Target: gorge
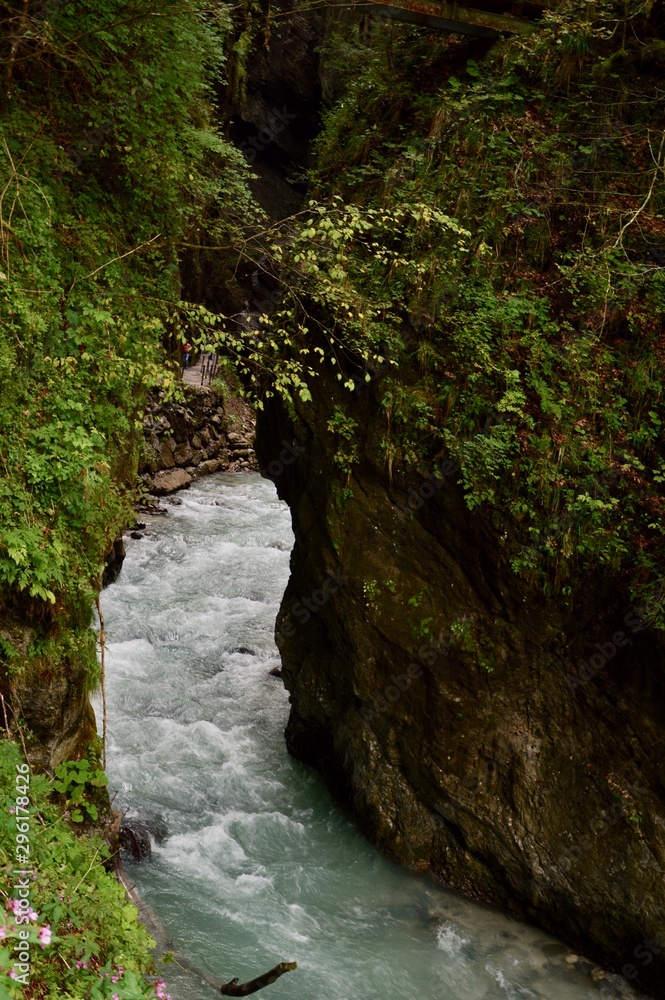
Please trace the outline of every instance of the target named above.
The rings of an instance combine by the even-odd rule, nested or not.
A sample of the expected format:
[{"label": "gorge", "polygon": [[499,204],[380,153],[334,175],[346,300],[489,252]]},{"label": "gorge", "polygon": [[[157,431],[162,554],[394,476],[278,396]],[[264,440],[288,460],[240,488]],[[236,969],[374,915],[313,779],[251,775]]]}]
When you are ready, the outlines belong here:
[{"label": "gorge", "polygon": [[205,1000],[214,994],[209,985],[178,966],[200,968],[223,982],[232,975],[247,979],[280,959],[297,960],[298,970],[271,989],[290,1000],[309,995],[331,1000],[342,993],[361,1000],[403,991],[428,999],[452,994],[462,1000],[500,1000],[507,997],[571,1000],[634,996],[625,980],[608,975],[542,932],[478,905],[380,857],[346,813],[332,802],[318,776],[289,756],[283,738],[289,703],[279,679],[270,674],[280,662],[273,640],[274,618],[288,578],[292,538],[288,508],[277,500],[271,484],[257,475],[222,474],[200,480],[166,504],[168,516],[149,518],[144,539],[127,541],[128,555],[119,581],[101,596],[107,634],[108,774],[127,824],[136,818],[155,832],[151,859],[125,869],[144,901],[161,920],[160,951],[174,949],[177,964],[164,966],[167,989],[174,1000]]},{"label": "gorge", "polygon": [[[28,34],[14,13],[7,21],[6,182],[16,196],[6,233],[2,397],[5,440],[0,544],[1,690],[9,711],[4,728],[25,727],[30,761],[36,772],[99,755],[89,697],[100,679],[90,621],[104,560],[132,513],[138,467],[153,478],[176,466],[181,483],[232,460],[229,384],[256,406],[257,464],[290,509],[295,541],[275,635],[291,707],[285,737],[292,756],[318,769],[368,839],[390,858],[463,894],[546,930],[618,977],[579,989],[641,990],[662,998],[665,966],[665,852],[662,481],[663,193],[665,22],[657,4],[558,4],[532,32],[497,39],[463,38],[370,19],[347,8],[312,9],[292,3],[201,16],[187,3],[151,22],[149,4],[136,1],[142,44],[124,23],[106,36],[94,13],[72,69],[47,27],[79,39],[68,5],[45,5]],[[216,422],[204,436],[161,417],[183,406],[176,359],[182,335],[223,359]],[[527,978],[506,995],[543,995],[555,988]],[[84,960],[74,930],[66,963]],[[32,123],[43,92],[50,95],[36,134]],[[234,445],[239,461],[249,464],[246,435]],[[146,412],[152,449],[139,454]],[[299,996],[296,977],[278,987]],[[112,959],[100,946],[92,965]]]}]

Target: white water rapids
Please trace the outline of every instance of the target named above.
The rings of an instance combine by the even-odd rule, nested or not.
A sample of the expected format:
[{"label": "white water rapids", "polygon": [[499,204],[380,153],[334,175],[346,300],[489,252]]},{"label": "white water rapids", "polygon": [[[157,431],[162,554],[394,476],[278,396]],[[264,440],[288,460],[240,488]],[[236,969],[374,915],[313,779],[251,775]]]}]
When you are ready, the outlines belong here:
[{"label": "white water rapids", "polygon": [[[267,1000],[598,1000],[605,991],[564,961],[569,949],[540,932],[462,898],[387,862],[364,840],[346,814],[332,802],[318,775],[288,757],[283,738],[289,702],[280,680],[268,674],[279,662],[273,639],[275,615],[288,578],[292,538],[288,508],[277,499],[273,485],[256,475],[224,474],[200,481],[170,504],[167,518],[151,518],[146,538],[128,541],[128,555],[118,582],[104,591],[102,603],[107,632],[108,768],[111,790],[119,790],[114,806],[154,821],[165,833],[150,861],[130,868],[130,874],[144,900],[166,926],[176,950],[220,980],[251,979],[281,961],[298,961],[299,967],[259,994]],[[175,1000],[212,1000],[214,989],[168,965],[167,986]]]}]

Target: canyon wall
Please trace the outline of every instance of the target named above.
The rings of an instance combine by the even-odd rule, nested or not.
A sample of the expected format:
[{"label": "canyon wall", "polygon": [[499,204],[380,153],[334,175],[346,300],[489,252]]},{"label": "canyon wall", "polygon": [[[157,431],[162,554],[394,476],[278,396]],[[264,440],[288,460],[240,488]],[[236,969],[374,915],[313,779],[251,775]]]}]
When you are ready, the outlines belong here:
[{"label": "canyon wall", "polygon": [[[515,538],[507,536],[505,517],[487,507],[469,511],[453,460],[440,460],[429,476],[404,467],[389,469],[380,443],[386,432],[380,372],[348,393],[334,377],[321,374],[312,384],[312,403],[270,401],[257,420],[258,462],[291,508],[295,538],[290,577],[275,630],[292,707],[286,735],[291,753],[320,770],[337,796],[347,803],[367,837],[394,860],[430,872],[448,886],[544,926],[627,981],[663,999],[665,994],[665,641],[652,626],[652,608],[631,603],[626,578],[595,566],[575,580],[568,597],[546,597],[542,583],[530,585],[511,569]],[[250,96],[244,107],[245,121],[263,129],[269,108],[260,107],[261,80],[293,76],[281,42],[249,63]],[[333,417],[341,412],[357,425],[353,472],[341,471]],[[327,66],[304,61],[300,88],[327,94]],[[453,43],[442,74],[464,74],[468,58],[483,54]],[[343,138],[371,124],[349,113]],[[413,313],[408,318],[421,333],[430,321]],[[409,160],[398,163],[403,184],[411,179]],[[289,136],[284,129],[272,139],[288,150]],[[333,191],[339,180],[332,168],[327,182]],[[395,101],[394,116],[398,120],[404,91]],[[375,153],[381,139],[366,140]],[[262,172],[258,153],[253,168]]]},{"label": "canyon wall", "polygon": [[467,510],[453,463],[444,463],[435,477],[388,475],[377,445],[380,429],[378,383],[360,390],[347,410],[364,429],[364,446],[349,482],[335,469],[335,440],[326,427],[335,403],[343,403],[337,382],[319,386],[315,403],[299,406],[295,422],[277,402],[258,418],[257,452],[292,511],[295,536],[291,577],[278,618],[276,634],[292,704],[286,739],[292,754],[322,770],[334,791],[349,804],[365,834],[394,860],[431,872],[447,885],[543,925],[605,965],[662,997],[665,946],[664,646],[648,626],[648,608],[634,608],[600,574],[581,583],[572,607],[567,610],[521,583],[508,566],[503,543],[486,519]]}]

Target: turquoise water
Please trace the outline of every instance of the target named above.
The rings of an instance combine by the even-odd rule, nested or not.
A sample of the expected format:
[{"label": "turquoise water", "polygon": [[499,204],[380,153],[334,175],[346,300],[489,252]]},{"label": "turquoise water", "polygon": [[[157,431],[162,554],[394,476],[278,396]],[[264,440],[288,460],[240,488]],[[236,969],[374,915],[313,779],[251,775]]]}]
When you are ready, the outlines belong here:
[{"label": "turquoise water", "polygon": [[[147,538],[128,541],[128,557],[118,582],[102,594],[107,633],[108,771],[116,807],[151,820],[165,835],[154,847],[152,860],[129,871],[143,898],[163,922],[177,951],[221,981],[252,978],[281,961],[297,961],[300,967],[260,994],[268,1000],[542,1000],[598,1000],[605,992],[565,962],[569,949],[538,931],[470,902],[386,861],[363,839],[347,816],[331,800],[318,775],[289,758],[283,740],[289,701],[280,681],[268,674],[279,662],[273,639],[274,618],[288,578],[291,537],[289,510],[277,498],[272,484],[258,477],[226,474],[202,480],[169,505],[169,517],[151,519]],[[174,1000],[205,1000],[215,995],[213,988],[168,966],[166,980]]]}]

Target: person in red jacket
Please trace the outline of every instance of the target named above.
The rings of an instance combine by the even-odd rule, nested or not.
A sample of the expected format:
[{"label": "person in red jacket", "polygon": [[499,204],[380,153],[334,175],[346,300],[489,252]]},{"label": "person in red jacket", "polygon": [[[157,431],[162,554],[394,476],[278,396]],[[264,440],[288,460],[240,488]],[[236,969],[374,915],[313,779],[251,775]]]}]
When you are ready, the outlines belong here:
[{"label": "person in red jacket", "polygon": [[183,370],[189,366],[190,354],[192,349],[191,345],[186,341],[181,348],[182,360],[182,366]]}]

